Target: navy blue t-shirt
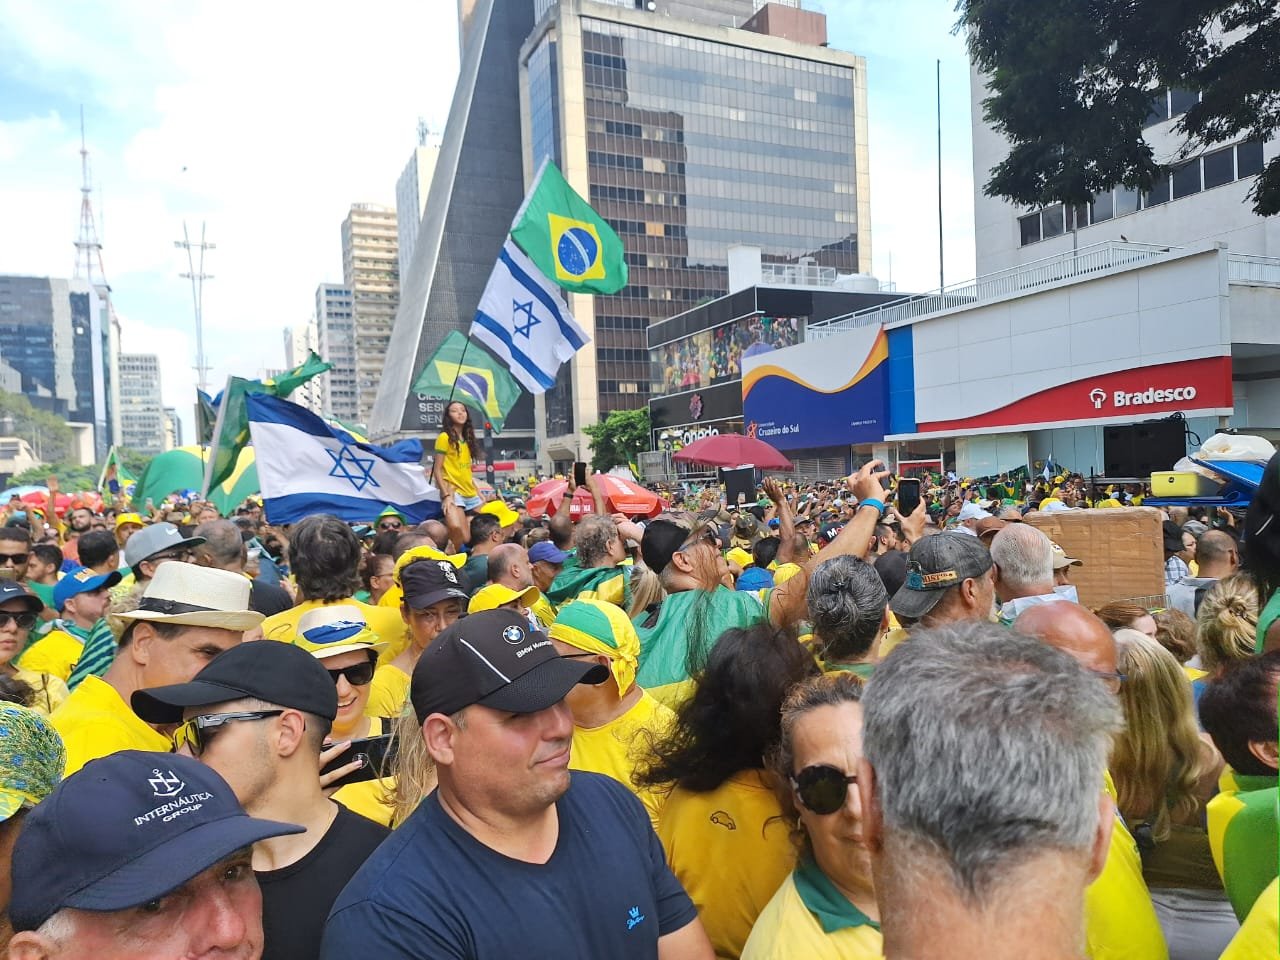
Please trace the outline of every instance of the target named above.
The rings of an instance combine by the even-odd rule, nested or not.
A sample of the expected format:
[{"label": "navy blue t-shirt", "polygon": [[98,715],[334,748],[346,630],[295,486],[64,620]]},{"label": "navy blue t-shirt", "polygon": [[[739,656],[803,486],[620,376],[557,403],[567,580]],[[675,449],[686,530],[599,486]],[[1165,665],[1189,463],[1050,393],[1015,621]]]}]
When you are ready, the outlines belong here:
[{"label": "navy blue t-shirt", "polygon": [[557,803],[559,834],[555,850],[546,864],[532,864],[506,857],[473,838],[447,815],[434,792],[364,863],[334,903],[322,941],[320,960],[443,958],[463,960],[597,960],[656,959],[658,937],[681,929],[696,918],[694,905],[670,870],[643,805],[628,791],[610,777],[574,771],[569,789]]}]

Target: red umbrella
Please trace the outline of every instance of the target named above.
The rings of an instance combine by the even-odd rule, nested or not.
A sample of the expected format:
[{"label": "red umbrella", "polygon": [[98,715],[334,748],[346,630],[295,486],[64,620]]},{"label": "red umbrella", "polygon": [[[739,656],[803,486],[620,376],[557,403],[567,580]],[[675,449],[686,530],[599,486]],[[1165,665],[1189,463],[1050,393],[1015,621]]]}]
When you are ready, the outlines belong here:
[{"label": "red umbrella", "polygon": [[731,468],[749,465],[761,469],[790,470],[793,466],[789,460],[768,443],[754,438],[736,434],[720,434],[700,439],[689,444],[673,455],[673,460],[725,468]]},{"label": "red umbrella", "polygon": [[[603,493],[609,510],[631,516],[655,516],[663,511],[667,505],[658,495],[632,480],[612,475],[596,474],[595,478]],[[568,488],[568,481],[555,479],[542,482],[532,488],[525,506],[531,517],[539,517],[558,509]],[[585,487],[577,487],[570,506],[570,516],[574,521],[593,511],[593,501],[590,491]]]}]

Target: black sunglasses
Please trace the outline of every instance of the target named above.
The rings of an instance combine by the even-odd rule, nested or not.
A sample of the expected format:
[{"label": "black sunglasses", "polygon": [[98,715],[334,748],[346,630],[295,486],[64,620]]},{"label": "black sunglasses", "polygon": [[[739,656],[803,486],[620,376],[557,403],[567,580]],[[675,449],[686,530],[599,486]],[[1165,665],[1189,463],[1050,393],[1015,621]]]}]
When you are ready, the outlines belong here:
[{"label": "black sunglasses", "polygon": [[30,629],[36,624],[37,618],[36,614],[30,613],[13,613],[5,611],[0,611],[0,629],[7,627],[12,620],[21,629]]},{"label": "black sunglasses", "polygon": [[348,683],[353,686],[363,686],[370,683],[374,675],[375,665],[372,660],[366,660],[365,662],[339,669],[331,669],[327,671],[336,685],[340,678],[345,677]]},{"label": "black sunglasses", "polygon": [[856,783],[856,776],[845,774],[840,770],[832,766],[819,764],[806,767],[790,779],[800,800],[806,809],[818,815],[830,815],[841,809],[846,802],[849,785]]},{"label": "black sunglasses", "polygon": [[199,757],[207,745],[214,732],[229,722],[259,720],[281,715],[284,711],[280,709],[272,710],[241,712],[195,716],[180,725],[173,732],[173,742],[176,749],[188,744],[194,756]]},{"label": "black sunglasses", "polygon": [[386,521],[378,524],[378,529],[381,531],[398,530],[403,528],[403,524],[397,521]]},{"label": "black sunglasses", "polygon": [[0,553],[0,565],[7,561],[11,561],[15,566],[20,565],[28,561],[29,554],[25,552],[21,553],[11,554]]}]

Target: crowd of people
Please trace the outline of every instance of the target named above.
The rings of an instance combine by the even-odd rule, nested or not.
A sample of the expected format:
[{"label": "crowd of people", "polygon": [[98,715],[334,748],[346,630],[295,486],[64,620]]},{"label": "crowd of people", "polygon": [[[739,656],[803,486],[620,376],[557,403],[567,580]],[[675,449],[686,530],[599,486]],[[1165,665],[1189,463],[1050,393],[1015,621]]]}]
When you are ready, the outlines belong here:
[{"label": "crowd of people", "polygon": [[1248,513],[1167,511],[1162,530],[1167,603],[1081,606],[1070,576],[1080,566],[1039,529],[1037,513],[1142,502],[1141,489],[1093,491],[1068,474],[1039,483],[929,479],[909,515],[894,509],[894,481],[878,461],[821,484],[764,479],[755,502],[727,502],[718,484],[667,490],[668,508],[650,519],[616,514],[592,477],[593,512],[573,522],[570,490],[543,517],[469,487],[472,434],[465,408],[453,404],[436,450],[444,516],[412,526],[393,506],[358,523],[321,513],[279,529],[250,501],[225,518],[205,502],[173,502],[147,515],[105,505],[82,516],[11,509],[0,534],[0,935],[10,957],[481,958],[1077,958],[1150,960],[1277,957],[1277,696],[1280,662],[1280,455],[1270,463]]}]

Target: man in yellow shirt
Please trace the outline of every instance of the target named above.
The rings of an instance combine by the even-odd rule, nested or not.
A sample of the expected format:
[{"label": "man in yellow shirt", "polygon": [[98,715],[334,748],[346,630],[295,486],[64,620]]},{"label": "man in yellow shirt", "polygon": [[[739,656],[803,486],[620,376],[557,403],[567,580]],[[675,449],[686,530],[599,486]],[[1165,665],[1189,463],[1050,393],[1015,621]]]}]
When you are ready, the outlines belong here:
[{"label": "man in yellow shirt", "polygon": [[348,525],[334,516],[320,514],[305,518],[290,531],[289,554],[290,569],[296,580],[299,600],[296,606],[267,618],[262,623],[264,638],[293,643],[298,633],[298,622],[305,613],[320,606],[337,603],[355,606],[378,637],[395,649],[404,648],[405,626],[398,610],[392,607],[364,604],[352,598],[361,586],[359,576],[362,548],[360,541]]},{"label": "man in yellow shirt", "polygon": [[115,660],[102,677],[88,676],[51,717],[67,748],[66,775],[76,772],[90,760],[128,749],[164,752],[172,749],[169,737],[136,717],[128,701],[136,690],[189,681],[212,657],[240,643],[244,632],[261,624],[261,615],[249,610],[249,582],[244,576],[185,563],[169,563],[159,567],[135,609],[118,615],[126,624]]},{"label": "man in yellow shirt", "polygon": [[514,543],[505,543],[490,551],[488,565],[488,578],[490,584],[503,586],[521,594],[532,588],[535,592],[529,599],[528,606],[536,621],[534,629],[546,630],[556,618],[555,608],[535,584],[529,554],[524,547]]},{"label": "man in yellow shirt", "polygon": [[30,647],[22,656],[18,664],[21,669],[48,674],[66,682],[70,679],[73,669],[81,657],[92,632],[106,629],[106,623],[99,624],[110,601],[109,591],[122,579],[118,570],[99,575],[85,566],[63,577],[54,588],[54,604],[59,614],[50,632]]},{"label": "man in yellow shirt", "polygon": [[609,669],[610,677],[597,685],[580,684],[566,693],[566,701],[575,718],[570,768],[608,775],[633,791],[645,806],[656,829],[665,789],[636,785],[634,775],[648,745],[668,733],[675,720],[675,714],[635,683],[640,643],[635,627],[618,606],[604,601],[589,599],[568,602],[560,611],[547,633],[561,656],[596,663]]}]

